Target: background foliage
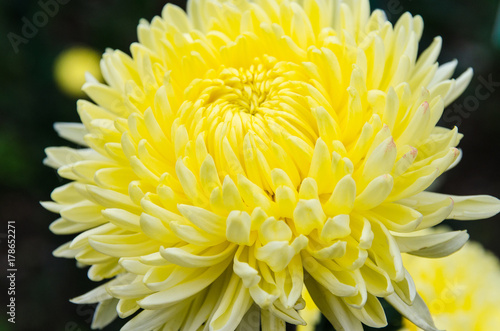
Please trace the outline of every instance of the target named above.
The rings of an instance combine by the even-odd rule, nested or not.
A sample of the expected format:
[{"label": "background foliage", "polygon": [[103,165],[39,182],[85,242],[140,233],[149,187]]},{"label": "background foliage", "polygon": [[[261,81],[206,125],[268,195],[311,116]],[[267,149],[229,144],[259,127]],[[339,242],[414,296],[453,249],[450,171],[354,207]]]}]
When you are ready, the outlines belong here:
[{"label": "background foliage", "polygon": [[[22,37],[23,17],[31,20],[41,9],[40,3],[51,1],[0,0],[0,216],[1,264],[0,293],[8,288],[5,276],[7,221],[17,221],[17,263],[18,267],[16,295],[17,311],[15,328],[4,320],[4,309],[0,310],[0,330],[45,330],[84,331],[90,329],[92,306],[75,306],[67,300],[95,287],[87,278],[85,270],[75,268],[75,261],[52,258],[51,251],[71,238],[52,235],[47,227],[56,216],[42,209],[37,201],[48,200],[51,190],[63,183],[54,170],[42,166],[45,147],[67,144],[52,129],[53,122],[65,122],[78,121],[74,99],[63,95],[57,88],[53,79],[53,63],[56,56],[66,48],[76,45],[90,46],[102,52],[108,47],[127,51],[130,44],[136,40],[136,27],[140,18],[150,19],[161,12],[164,1],[115,0],[59,1],[68,3],[59,5],[58,12],[39,28],[37,34],[20,45],[16,54],[7,35],[12,32]],[[446,174],[436,190],[453,194],[488,194],[500,196],[500,176],[497,150],[500,146],[500,110],[500,86],[493,87],[489,97],[484,100],[477,100],[480,109],[465,106],[466,111],[456,117],[458,108],[472,102],[477,87],[481,85],[480,77],[500,83],[499,47],[500,43],[500,21],[495,25],[498,0],[438,0],[372,0],[373,8],[384,8],[393,22],[405,11],[424,16],[425,26],[421,49],[427,46],[437,34],[444,37],[443,51],[439,61],[443,63],[455,58],[459,60],[458,73],[470,66],[475,68],[475,77],[466,93],[448,109],[448,120],[441,124],[449,127],[457,124],[465,137],[460,146],[464,151],[464,159],[454,170]],[[500,216],[489,220],[472,223],[449,223],[453,229],[468,228],[473,240],[479,241],[499,256],[500,243],[497,239],[500,229]],[[118,330],[123,321],[117,321],[107,330]],[[394,317],[392,322],[397,326],[398,318]]]}]

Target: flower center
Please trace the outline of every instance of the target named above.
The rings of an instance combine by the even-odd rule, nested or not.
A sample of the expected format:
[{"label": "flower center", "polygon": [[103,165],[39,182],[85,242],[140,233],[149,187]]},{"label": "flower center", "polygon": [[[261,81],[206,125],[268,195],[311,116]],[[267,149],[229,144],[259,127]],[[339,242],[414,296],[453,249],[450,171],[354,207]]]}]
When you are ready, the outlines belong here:
[{"label": "flower center", "polygon": [[220,99],[226,99],[228,107],[233,107],[232,111],[240,111],[252,115],[263,114],[273,109],[266,109],[270,102],[267,102],[267,98],[270,93],[273,82],[272,72],[270,72],[265,64],[258,63],[247,69],[241,68],[237,70],[233,68],[225,68],[219,73],[219,78],[223,83],[223,89],[227,94]]},{"label": "flower center", "polygon": [[[222,67],[209,70],[202,79],[196,79],[185,89],[185,101],[179,110],[179,123],[185,126],[188,133],[193,138],[204,132],[208,140],[221,141],[227,137],[234,148],[238,149],[242,146],[245,135],[250,132],[254,133],[264,141],[272,140],[277,136],[287,132],[300,137],[313,145],[317,138],[313,116],[310,111],[310,107],[308,88],[302,66],[288,62],[278,62],[275,58],[268,56],[254,59],[253,64],[246,68]],[[207,146],[209,150],[214,147],[213,152],[218,148],[212,146]]]},{"label": "flower center", "polygon": [[205,116],[233,116],[237,114],[246,120],[250,120],[249,116],[265,116],[273,113],[277,104],[275,97],[285,80],[279,73],[280,66],[275,59],[267,56],[262,59],[255,59],[254,63],[248,68],[235,68],[222,66],[216,70],[212,69],[207,72],[204,79],[195,79],[186,90],[186,97],[187,101],[181,109],[186,113],[194,111]]}]

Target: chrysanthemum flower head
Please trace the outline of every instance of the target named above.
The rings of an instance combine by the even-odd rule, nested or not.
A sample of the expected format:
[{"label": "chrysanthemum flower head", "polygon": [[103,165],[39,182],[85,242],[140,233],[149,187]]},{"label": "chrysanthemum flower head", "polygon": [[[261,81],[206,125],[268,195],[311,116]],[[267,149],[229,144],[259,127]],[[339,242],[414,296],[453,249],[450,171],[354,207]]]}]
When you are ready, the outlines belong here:
[{"label": "chrysanthemum flower head", "polygon": [[[478,243],[470,242],[465,245],[462,250],[445,259],[423,260],[411,255],[404,256],[403,261],[414,278],[418,292],[427,304],[437,326],[442,329],[449,330],[468,330],[487,331],[497,329],[500,324],[500,262],[492,253],[488,252]],[[421,330],[405,319],[404,323],[405,327],[401,331],[414,331]]]},{"label": "chrysanthemum flower head", "polygon": [[77,108],[83,124],[57,124],[59,135],[87,148],[48,148],[46,162],[71,182],[53,191],[52,201],[43,206],[62,215],[50,228],[57,234],[81,233],[54,253],[89,266],[89,279],[110,281],[73,301],[77,303],[99,302],[93,326],[102,327],[118,316],[125,318],[139,312],[122,330],[233,330],[242,323],[255,329],[284,330],[285,323],[305,324],[298,311],[304,307],[302,292],[305,283],[316,304],[338,330],[362,331],[362,323],[379,328],[387,323],[379,298],[384,297],[418,326],[434,331],[433,323],[402,261],[401,251],[424,256],[444,256],[463,246],[468,235],[460,232],[421,236],[399,236],[440,223],[444,218],[471,219],[490,217],[499,211],[498,199],[485,196],[453,197],[424,191],[438,176],[458,162],[460,133],[436,125],[445,107],[464,91],[473,73],[469,69],[457,79],[450,79],[457,63],[436,64],[442,41],[438,37],[417,60],[418,44],[423,28],[422,18],[404,14],[394,27],[380,10],[370,13],[368,1],[289,0],[189,1],[187,13],[170,4],[150,23],[141,20],[138,29],[139,42],[131,45],[131,55],[108,49],[100,62],[106,85],[89,78],[83,89],[95,103],[80,101]]}]

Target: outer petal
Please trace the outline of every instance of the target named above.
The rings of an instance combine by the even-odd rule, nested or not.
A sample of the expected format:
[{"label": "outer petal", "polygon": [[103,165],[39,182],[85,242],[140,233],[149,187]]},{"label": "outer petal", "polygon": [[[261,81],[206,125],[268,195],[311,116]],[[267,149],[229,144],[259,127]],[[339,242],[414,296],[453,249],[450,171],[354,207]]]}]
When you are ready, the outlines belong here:
[{"label": "outer petal", "polygon": [[412,322],[417,326],[424,330],[429,331],[439,331],[435,326],[427,306],[420,296],[417,294],[416,298],[412,306],[406,304],[397,294],[393,294],[385,298],[390,304],[404,316]]},{"label": "outer petal", "polygon": [[448,232],[436,234],[431,234],[427,235],[402,237],[395,236],[396,241],[402,253],[407,253],[418,256],[436,258],[444,257],[454,253],[463,247],[467,241],[469,237],[466,231],[456,231],[452,232]]}]

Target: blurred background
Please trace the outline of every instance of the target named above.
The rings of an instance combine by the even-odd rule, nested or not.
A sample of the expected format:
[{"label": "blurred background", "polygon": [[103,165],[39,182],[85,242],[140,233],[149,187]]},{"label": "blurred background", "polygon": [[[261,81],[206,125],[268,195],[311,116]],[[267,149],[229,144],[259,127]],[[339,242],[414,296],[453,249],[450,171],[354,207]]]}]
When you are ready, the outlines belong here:
[{"label": "blurred background", "polygon": [[[81,1],[57,0],[52,1],[0,0],[0,232],[1,248],[0,279],[1,305],[7,304],[6,253],[7,221],[16,221],[16,264],[18,269],[16,283],[16,328],[6,321],[4,309],[1,309],[0,330],[46,330],[89,331],[93,307],[89,305],[77,306],[67,300],[96,287],[87,277],[85,269],[76,269],[74,261],[54,258],[50,252],[72,238],[50,234],[48,226],[57,216],[41,208],[38,202],[49,200],[51,189],[64,184],[55,171],[42,165],[45,147],[67,145],[53,130],[53,122],[77,122],[76,102],[79,89],[70,86],[71,82],[80,79],[85,68],[91,72],[97,57],[107,48],[120,49],[127,52],[131,43],[137,40],[136,27],[140,18],[149,19],[160,14],[165,2],[156,0],[144,1],[93,0]],[[420,49],[427,47],[435,36],[441,35],[444,40],[440,64],[458,58],[458,74],[470,66],[474,68],[475,75],[467,91],[446,110],[441,125],[448,127],[456,125],[465,136],[460,145],[464,152],[464,158],[457,167],[444,175],[437,190],[452,194],[488,194],[500,197],[500,178],[498,150],[500,146],[500,21],[497,17],[499,2],[495,0],[442,0],[438,2],[431,0],[372,0],[372,8],[384,8],[393,22],[406,11],[424,16],[425,28]],[[468,229],[472,239],[480,242],[488,249],[500,256],[500,215],[488,220],[473,222],[448,222],[453,229]],[[61,71],[72,72],[70,82],[59,86],[56,79]],[[106,330],[118,330],[124,321],[117,321]],[[71,58],[76,58],[79,66],[71,65]],[[477,94],[478,86],[482,86],[481,95]],[[66,50],[77,46],[70,54]],[[183,0],[174,3],[184,6]],[[26,21],[37,24],[30,27]]]}]

